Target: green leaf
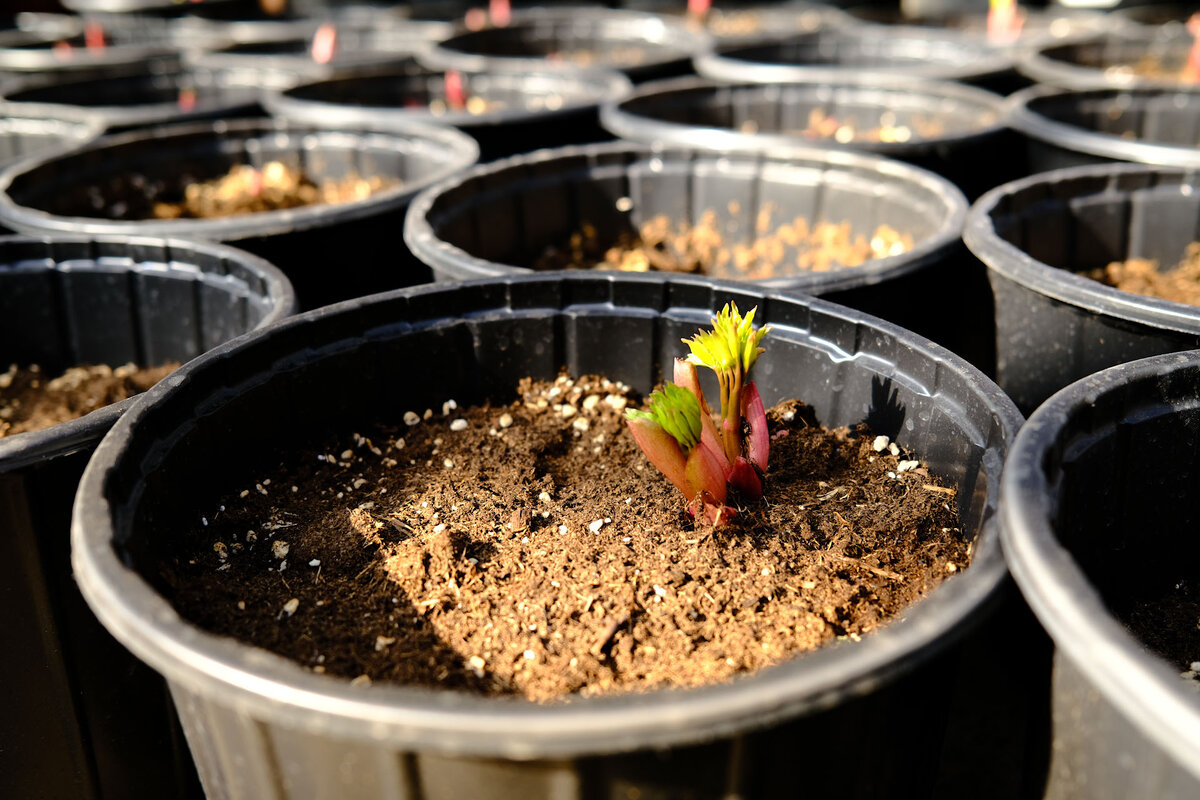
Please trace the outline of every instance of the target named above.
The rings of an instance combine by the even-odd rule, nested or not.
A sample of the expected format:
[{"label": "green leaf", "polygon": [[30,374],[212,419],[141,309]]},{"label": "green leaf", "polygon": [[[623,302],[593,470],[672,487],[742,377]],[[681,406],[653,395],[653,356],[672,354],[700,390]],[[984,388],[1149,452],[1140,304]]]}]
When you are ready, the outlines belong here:
[{"label": "green leaf", "polygon": [[758,355],[764,351],[759,344],[770,328],[765,326],[756,331],[752,326],[756,308],[752,309],[743,317],[734,303],[728,303],[712,319],[713,330],[701,331],[691,338],[682,340],[691,351],[687,359],[689,363],[710,368],[719,373],[738,370],[744,375],[750,371],[757,359]]},{"label": "green leaf", "polygon": [[649,413],[630,409],[625,413],[628,420],[645,419],[652,420],[673,437],[685,451],[690,451],[700,440],[702,431],[700,406],[696,397],[689,390],[671,383],[666,383],[662,390],[653,392],[649,398]]}]

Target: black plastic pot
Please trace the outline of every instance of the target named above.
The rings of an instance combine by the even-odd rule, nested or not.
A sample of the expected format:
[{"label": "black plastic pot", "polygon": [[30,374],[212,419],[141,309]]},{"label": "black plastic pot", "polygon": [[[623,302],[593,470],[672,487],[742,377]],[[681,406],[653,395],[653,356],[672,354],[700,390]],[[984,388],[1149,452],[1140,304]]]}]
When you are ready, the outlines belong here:
[{"label": "black plastic pot", "polygon": [[[476,167],[429,188],[414,200],[405,223],[405,239],[414,254],[431,266],[435,280],[460,280],[525,273],[548,246],[562,247],[585,223],[594,227],[601,246],[616,242],[621,233],[636,233],[644,223],[662,214],[675,223],[696,224],[707,211],[716,211],[725,246],[754,243],[760,212],[767,213],[774,227],[803,215],[808,221],[849,222],[854,233],[870,237],[882,223],[912,235],[916,247],[905,253],[871,260],[857,267],[818,272],[796,269],[752,285],[820,295],[910,327],[989,368],[990,316],[973,304],[989,300],[984,273],[962,248],[959,239],[966,204],[960,192],[940,177],[908,165],[861,154],[830,150],[794,148],[767,156],[656,148],[624,142],[548,150]],[[715,277],[736,278],[739,270],[732,268]],[[794,255],[784,255],[778,263],[791,265]],[[947,303],[948,292],[959,299]]]},{"label": "black plastic pot", "polygon": [[322,22],[317,19],[289,19],[225,21],[205,19],[201,17],[186,16],[181,18],[161,21],[162,34],[171,43],[185,50],[216,50],[238,44],[260,42],[280,41],[311,38]]},{"label": "black plastic pot", "polygon": [[1111,15],[1123,30],[1136,32],[1134,34],[1151,33],[1171,36],[1190,37],[1186,30],[1186,22],[1200,7],[1194,5],[1149,3],[1144,5],[1134,5],[1116,9]]},{"label": "black plastic pot", "polygon": [[0,169],[18,160],[50,151],[62,150],[74,145],[81,145],[98,136],[103,130],[102,124],[96,119],[81,120],[72,122],[54,119],[24,118],[10,115],[0,118]]},{"label": "black plastic pot", "polygon": [[1186,800],[1200,795],[1200,708],[1194,683],[1180,677],[1182,668],[1155,654],[1120,621],[1137,600],[1155,592],[1166,598],[1183,583],[1194,585],[1198,560],[1196,482],[1200,477],[1200,394],[1200,352],[1158,356],[1114,367],[1072,384],[1048,400],[1023,427],[1006,465],[1001,494],[1001,529],[1006,554],[1017,584],[1055,643],[1053,689],[1054,737],[1046,796],[1058,798]]},{"label": "black plastic pot", "polygon": [[1074,272],[1133,257],[1151,258],[1164,265],[1176,265],[1196,235],[1200,214],[1200,175],[1190,171],[1125,164],[1056,170],[1007,184],[984,195],[971,209],[964,232],[965,243],[987,267],[995,299],[997,381],[1022,409],[1032,410],[1056,390],[1080,378],[1110,366],[1157,354],[1200,347],[1200,308],[1119,291]]},{"label": "black plastic pot", "polygon": [[162,44],[150,43],[107,42],[103,48],[86,46],[84,35],[61,39],[19,30],[0,31],[0,75],[16,75],[32,73],[63,73],[100,68],[129,68],[142,64],[158,63],[167,64],[178,63],[178,56],[174,48]]},{"label": "black plastic pot", "polygon": [[177,2],[173,0],[61,0],[64,7],[87,18],[105,20],[132,15],[170,19],[192,16],[218,20],[246,20],[269,19],[288,14],[273,15],[266,12],[256,0],[201,0],[197,2]]},{"label": "black plastic pot", "polygon": [[1177,167],[1200,167],[1200,90],[1125,90],[1109,89],[1074,91],[1034,86],[1010,97],[1006,112],[1006,122],[1026,137],[1030,171],[1037,172],[1073,166],[1121,161]]},{"label": "black plastic pot", "polygon": [[28,11],[17,13],[14,17],[15,27],[38,36],[64,38],[75,36],[83,32],[84,28],[84,21],[77,15],[51,12],[33,12]]},{"label": "black plastic pot", "polygon": [[[253,120],[178,125],[106,137],[64,156],[25,161],[0,174],[0,220],[21,231],[169,235],[232,242],[277,264],[292,280],[302,307],[308,308],[426,280],[429,272],[407,253],[400,236],[401,216],[416,191],[475,162],[478,148],[470,138],[456,131],[413,124],[406,133],[362,133],[314,129]],[[316,182],[353,175],[398,179],[401,183],[362,200],[332,205],[323,204],[216,219],[152,219],[155,200],[177,201],[188,184],[220,177],[238,163],[261,167],[274,159],[303,170]]]},{"label": "black plastic pot", "polygon": [[[690,18],[685,22],[689,27],[701,28],[718,43],[727,45],[738,44],[746,45],[833,28],[839,28],[854,23],[844,12],[833,6],[820,3],[792,0],[771,5],[753,4],[741,4],[710,7],[701,23]],[[687,3],[676,0],[637,0],[620,4],[623,8],[677,17],[687,15]]]},{"label": "black plastic pot", "polygon": [[[555,274],[393,292],[297,317],[185,367],[180,381],[152,392],[101,446],[84,479],[74,515],[75,572],[89,601],[115,635],[168,678],[206,789],[215,798],[332,796],[366,798],[404,796],[416,784],[425,798],[745,797],[929,797],[949,712],[946,679],[967,670],[958,638],[982,621],[1006,574],[991,519],[1001,462],[1021,419],[1009,401],[979,373],[946,351],[894,326],[825,302],[692,278],[668,283],[654,276]],[[183,622],[145,577],[156,570],[141,544],[177,533],[153,521],[157,509],[207,494],[233,446],[246,453],[274,452],[299,431],[396,417],[398,408],[456,399],[460,405],[509,396],[520,376],[552,377],[562,365],[575,374],[600,373],[647,392],[679,349],[678,341],[729,299],[760,311],[756,320],[773,325],[771,349],[759,360],[757,383],[767,402],[802,396],[826,426],[871,420],[950,479],[975,551],[972,567],[941,585],[900,619],[855,643],[839,644],[719,686],[542,704],[376,684],[362,688]],[[975,697],[995,687],[970,681]],[[921,696],[939,699],[932,710]]]},{"label": "black plastic pot", "polygon": [[[304,85],[269,94],[264,101],[274,115],[294,122],[364,130],[385,130],[397,123],[402,128],[414,119],[451,125],[471,135],[479,143],[482,160],[487,161],[548,146],[596,141],[607,138],[598,121],[598,104],[623,98],[632,90],[629,80],[619,73],[606,71],[518,73],[458,73],[466,95],[487,105],[485,110],[446,108],[446,73],[413,66],[411,70],[341,78]],[[439,104],[436,113],[431,104]]]},{"label": "black plastic pot", "polygon": [[[1191,45],[1191,40],[1178,37],[1122,32],[1108,36],[1036,48],[1019,54],[1016,64],[1021,73],[1038,83],[1074,90],[1114,88],[1144,88],[1181,89],[1193,85],[1176,74],[1184,68]],[[1135,75],[1132,67],[1144,59],[1154,59],[1168,74],[1159,76]]]},{"label": "black plastic pot", "polygon": [[191,51],[184,56],[190,67],[235,74],[242,80],[253,75],[265,89],[288,88],[299,83],[318,81],[361,69],[379,69],[406,64],[414,55],[427,49],[436,41],[448,35],[453,28],[448,24],[432,22],[408,22],[401,25],[389,25],[376,28],[359,28],[352,26],[335,26],[334,46],[329,61],[318,61],[314,56],[315,31],[291,38],[241,42],[213,50]]},{"label": "black plastic pot", "polygon": [[635,82],[690,73],[691,58],[710,47],[710,37],[701,31],[690,30],[682,23],[654,15],[590,7],[543,8],[514,12],[510,25],[460,33],[444,40],[418,58],[436,70],[454,69],[465,72],[542,71],[548,68],[604,68],[620,70]]},{"label": "black plastic pot", "polygon": [[[0,795],[9,798],[58,797],[93,798],[194,796],[195,770],[183,745],[163,682],[112,639],[88,610],[73,582],[69,561],[69,515],[79,476],[99,440],[135,401],[130,399],[45,430],[0,438],[0,574],[6,621],[0,628],[0,681],[5,687],[4,715],[0,715]],[[257,257],[224,246],[147,238],[48,238],[0,237],[0,363],[39,364],[49,378],[76,364],[155,365],[173,360],[186,361],[229,339],[282,318],[295,308],[291,287],[279,271]]]},{"label": "black plastic pot", "polygon": [[231,75],[173,67],[165,69],[140,69],[132,73],[101,70],[16,79],[0,84],[0,114],[43,117],[70,121],[98,118],[110,133],[156,124],[202,119],[244,116],[256,111],[260,90],[255,86],[236,82]]},{"label": "black plastic pot", "polygon": [[1093,11],[1031,8],[1024,4],[1019,4],[1023,21],[1015,40],[989,36],[987,3],[979,3],[973,8],[966,4],[958,4],[954,11],[943,15],[933,14],[906,17],[897,7],[869,5],[851,7],[844,13],[855,19],[888,27],[899,25],[936,30],[952,30],[976,37],[981,44],[991,47],[1014,48],[1050,45],[1063,40],[1104,34],[1114,29],[1115,24],[1108,16]]},{"label": "black plastic pot", "polygon": [[[615,135],[635,141],[727,151],[764,153],[779,147],[818,146],[869,152],[904,160],[945,176],[971,197],[1022,174],[1020,161],[1015,156],[1017,142],[1001,121],[1001,98],[983,90],[952,83],[900,78],[883,81],[867,76],[831,82],[727,84],[697,77],[643,85],[628,99],[607,103],[601,110],[602,123]],[[890,133],[886,140],[860,135],[885,125],[905,132],[903,142]],[[832,129],[844,126],[861,134],[841,144]],[[812,126],[815,113],[822,122],[837,121],[822,135]]]},{"label": "black plastic pot", "polygon": [[981,46],[977,38],[959,33],[900,26],[884,29],[874,26],[862,26],[856,29],[833,30],[752,46],[717,46],[714,50],[695,59],[695,70],[703,76],[731,82],[832,82],[870,73],[962,81],[986,88],[1008,87],[1014,78],[1012,55],[1001,50]]}]

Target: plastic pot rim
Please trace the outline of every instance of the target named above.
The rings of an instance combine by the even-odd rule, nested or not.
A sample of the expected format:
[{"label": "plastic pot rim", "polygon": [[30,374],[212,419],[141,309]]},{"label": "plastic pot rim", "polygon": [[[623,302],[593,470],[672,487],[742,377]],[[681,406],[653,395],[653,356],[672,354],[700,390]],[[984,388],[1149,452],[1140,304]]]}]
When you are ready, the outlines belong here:
[{"label": "plastic pot rim", "polygon": [[939,61],[925,63],[862,65],[821,62],[809,64],[794,64],[744,60],[736,57],[737,52],[763,45],[729,47],[721,45],[693,58],[694,69],[701,76],[732,83],[755,82],[838,82],[850,76],[877,74],[949,81],[973,80],[1004,73],[1014,68],[1014,52],[982,46],[965,36],[947,30],[931,34],[930,30],[909,26],[882,26],[878,29],[861,26],[852,32],[842,29],[833,29],[825,35],[851,40],[907,38],[950,42],[970,51],[972,57],[959,63]]},{"label": "plastic pot rim", "polygon": [[[118,421],[90,461],[77,494],[72,524],[72,565],[82,592],[105,626],[133,652],[182,688],[298,729],[360,741],[384,741],[430,751],[512,759],[563,758],[699,742],[822,709],[869,692],[948,645],[969,627],[969,617],[995,598],[1007,575],[993,515],[985,515],[971,567],[940,585],[899,619],[851,646],[834,645],[716,686],[580,699],[552,706],[508,698],[482,698],[463,693],[379,684],[356,688],[347,680],[318,675],[281,656],[204,631],[182,621],[172,607],[120,559],[112,544],[114,531],[103,485],[127,435],[151,407],[167,402],[194,373],[259,344],[270,332],[259,331],[241,336],[196,359],[146,393],[144,400]],[[1010,443],[1022,420],[1013,403],[977,370],[934,343],[865,314],[811,298],[760,291],[759,304],[801,305],[896,337],[912,349],[942,360],[929,393],[947,369],[965,375]],[[605,276],[551,273],[447,285],[429,285],[376,295],[364,301],[380,303],[402,295],[415,299],[484,285],[512,287],[537,282],[671,284],[651,276]],[[311,311],[276,323],[271,331],[289,330],[312,320],[354,312],[364,298]],[[688,283],[746,298],[746,287],[727,282],[683,278]],[[516,311],[500,300],[496,313],[543,313],[571,307],[550,305]],[[831,346],[831,359],[841,351]]]},{"label": "plastic pot rim", "polygon": [[[246,264],[263,276],[273,301],[273,308],[255,325],[254,330],[262,329],[290,315],[296,307],[295,293],[290,282],[280,269],[254,254],[215,242],[151,236],[3,235],[0,239],[0,255],[8,244],[32,242],[81,243],[159,247],[205,253]],[[0,438],[0,473],[23,468],[34,463],[65,455],[96,442],[142,395],[135,396],[101,407],[83,416],[42,429]]]},{"label": "plastic pot rim", "polygon": [[1075,179],[1153,172],[1188,176],[1188,170],[1126,163],[1115,163],[1066,168],[1040,173],[1001,185],[985,193],[970,207],[963,232],[963,240],[967,247],[988,269],[1038,293],[1089,312],[1146,324],[1154,327],[1196,334],[1200,333],[1200,307],[1122,291],[1063,268],[1058,268],[1035,259],[997,234],[991,219],[991,212],[1005,196],[1045,183],[1055,183]]},{"label": "plastic pot rim", "polygon": [[[349,76],[303,83],[285,90],[271,90],[262,99],[268,111],[278,117],[306,124],[322,123],[334,127],[385,127],[414,119],[427,123],[466,128],[479,128],[545,120],[591,108],[627,97],[634,87],[625,75],[615,70],[592,69],[576,71],[552,70],[488,73],[490,79],[500,81],[510,80],[519,82],[531,78],[548,83],[574,88],[579,94],[592,93],[592,98],[579,97],[555,109],[532,110],[520,108],[503,109],[479,114],[449,110],[443,115],[434,115],[425,107],[371,106],[303,99],[291,96],[292,91],[323,83],[382,78],[378,75]],[[423,75],[404,75],[399,73],[395,76],[398,81],[419,80]],[[429,69],[424,75],[441,74]]]},{"label": "plastic pot rim", "polygon": [[93,115],[86,115],[76,119],[66,119],[10,112],[0,114],[0,138],[7,133],[20,133],[20,131],[5,131],[3,127],[15,123],[18,127],[22,124],[42,124],[62,128],[62,135],[72,140],[55,151],[61,153],[65,150],[85,146],[103,134],[105,127],[103,120]]},{"label": "plastic pot rim", "polygon": [[1200,167],[1200,149],[1128,139],[1061,122],[1034,111],[1030,106],[1031,102],[1048,97],[1142,94],[1157,95],[1192,94],[1200,105],[1200,87],[1173,89],[1124,89],[1116,88],[1076,90],[1040,85],[1035,85],[1012,94],[1005,101],[1004,118],[1010,127],[1029,138],[1072,151],[1108,159],[1160,166],[1191,168]]},{"label": "plastic pot rim", "polygon": [[[185,52],[183,60],[188,68],[235,74],[285,73],[293,77],[288,86],[336,77],[361,70],[384,69],[390,66],[397,67],[409,62],[428,45],[408,50],[363,49],[358,51],[337,50],[342,54],[325,63],[316,62],[308,53],[310,35],[293,38],[276,38],[265,40],[227,42],[217,49],[195,49]],[[236,52],[236,48],[289,44],[303,44],[304,48],[293,53],[248,53]]]},{"label": "plastic pot rim", "polygon": [[[63,6],[72,11],[83,14],[94,13],[116,13],[151,12],[156,10],[173,9],[179,4],[173,0],[60,0]],[[232,5],[239,0],[203,0],[210,5],[217,4]]]},{"label": "plastic pot rim", "polygon": [[[982,89],[958,83],[894,75],[880,81],[873,75],[848,74],[833,81],[815,80],[761,81],[731,83],[715,79],[692,76],[640,84],[627,98],[605,102],[600,109],[601,124],[608,130],[623,139],[718,151],[758,152],[795,146],[853,150],[900,158],[909,152],[991,136],[1005,129],[1001,108],[1003,97]],[[778,86],[813,93],[828,90],[856,93],[887,92],[936,97],[977,106],[978,113],[991,112],[995,115],[991,123],[966,132],[927,138],[915,137],[901,143],[863,141],[840,145],[779,133],[745,133],[728,128],[671,122],[639,115],[627,110],[625,105],[657,95],[714,89],[752,89],[765,86]]]},{"label": "plastic pot rim", "polygon": [[476,162],[479,148],[472,138],[454,129],[411,122],[405,130],[360,132],[295,126],[262,118],[198,123],[189,122],[101,137],[70,151],[70,155],[124,145],[140,140],[154,140],[158,146],[168,146],[173,138],[206,133],[214,137],[271,135],[332,138],[394,140],[401,138],[443,146],[447,159],[441,168],[415,185],[408,182],[375,193],[365,199],[336,204],[320,204],[213,219],[145,220],[113,220],[101,218],[61,216],[17,204],[7,191],[13,180],[66,154],[60,153],[27,158],[0,171],[0,219],[28,233],[102,234],[196,237],[211,241],[234,242],[245,238],[269,236],[328,226],[369,216],[403,206],[423,188]]},{"label": "plastic pot rim", "polygon": [[1000,531],[1005,556],[1018,587],[1057,647],[1110,703],[1194,776],[1200,778],[1200,708],[1195,693],[1163,659],[1148,653],[1135,637],[1112,616],[1100,595],[1068,550],[1059,543],[1049,521],[1056,507],[1045,469],[1046,446],[1081,406],[1090,406],[1108,391],[1134,381],[1151,380],[1181,367],[1200,367],[1200,351],[1164,354],[1115,366],[1081,379],[1058,391],[1034,411],[1020,431],[1006,461],[1001,480]]},{"label": "plastic pot rim", "polygon": [[[1049,57],[1046,52],[1053,49],[1082,45],[1105,40],[1105,36],[1078,36],[1050,44],[1016,51],[1015,66],[1019,72],[1036,83],[1050,86],[1075,90],[1104,89],[1156,89],[1169,90],[1195,88],[1197,84],[1189,84],[1177,79],[1143,76],[1113,71],[1108,69],[1081,65]],[[1153,34],[1137,34],[1115,31],[1107,35],[1109,39],[1135,44],[1139,42],[1169,44],[1171,40],[1154,38]],[[1187,44],[1179,44],[1180,48],[1186,48]]]},{"label": "plastic pot rim", "polygon": [[[433,70],[460,70],[466,72],[495,72],[502,71],[535,72],[551,69],[579,69],[571,64],[555,65],[542,56],[500,56],[475,53],[446,46],[459,36],[472,35],[489,31],[513,30],[543,22],[572,21],[590,17],[602,24],[609,22],[614,25],[649,25],[663,32],[662,40],[656,41],[645,37],[629,36],[629,42],[649,45],[649,58],[634,65],[602,64],[603,68],[635,74],[687,61],[713,47],[713,37],[705,31],[690,29],[682,22],[646,12],[590,6],[550,6],[513,11],[511,24],[501,28],[485,28],[479,31],[460,30],[425,50],[415,54],[421,64]],[[668,48],[659,54],[654,48]]]},{"label": "plastic pot rim", "polygon": [[[169,73],[155,73],[148,70],[117,74],[107,74],[103,70],[89,75],[82,71],[60,74],[42,74],[19,77],[0,83],[0,116],[40,117],[70,121],[86,121],[97,118],[105,128],[135,125],[166,124],[191,118],[235,111],[253,104],[257,90],[251,86],[222,86],[218,75],[212,74],[209,88],[216,91],[197,99],[195,106],[185,111],[175,102],[161,101],[120,105],[83,105],[46,101],[25,101],[8,99],[11,94],[103,80],[114,82],[149,79],[159,75],[166,80],[174,75],[184,79],[190,71],[180,68]],[[246,96],[236,97],[238,90]]]},{"label": "plastic pot rim", "polygon": [[[58,57],[50,46],[56,39],[19,30],[0,31],[0,71],[29,72],[58,72],[97,67],[120,67],[160,60],[167,61],[178,61],[178,55],[175,49],[164,45],[148,44],[108,44],[102,49],[75,48],[73,55],[66,59]],[[47,44],[46,49],[10,47],[12,43],[31,43]]]},{"label": "plastic pot rim", "polygon": [[[1061,20],[1074,29],[1058,36],[1048,27],[1042,31],[1034,32],[1028,26],[1022,29],[1016,41],[1009,43],[989,43],[987,34],[932,24],[923,24],[919,21],[900,24],[906,27],[937,31],[949,31],[977,37],[984,46],[1012,51],[1050,45],[1072,39],[1102,35],[1116,31],[1118,26],[1105,12],[1086,7],[1072,7],[1066,3],[1057,2],[1044,6],[1021,6],[1027,21],[1031,13],[1036,20],[1040,17],[1048,18],[1052,23]],[[856,16],[853,12],[858,9],[871,10],[869,5],[848,7],[846,13],[864,28],[885,32],[897,25]],[[987,11],[973,11],[963,5],[951,10],[950,18],[968,19],[975,16],[981,21],[986,21]]]},{"label": "plastic pot rim", "polygon": [[[962,192],[947,180],[922,168],[874,155],[839,149],[792,146],[763,153],[726,153],[621,141],[607,143],[544,149],[483,164],[459,172],[423,190],[412,200],[404,221],[404,240],[414,255],[430,266],[451,263],[478,276],[498,277],[536,272],[532,268],[495,262],[477,257],[439,238],[426,217],[438,196],[457,185],[507,170],[564,159],[621,153],[640,154],[648,158],[692,157],[735,164],[773,162],[799,166],[805,160],[818,163],[823,172],[839,168],[868,169],[921,186],[944,201],[947,210],[936,231],[900,255],[872,259],[856,267],[759,280],[737,281],[738,285],[767,289],[828,293],[882,282],[923,268],[959,242],[969,207]],[[546,178],[544,170],[538,169],[539,177]]]}]

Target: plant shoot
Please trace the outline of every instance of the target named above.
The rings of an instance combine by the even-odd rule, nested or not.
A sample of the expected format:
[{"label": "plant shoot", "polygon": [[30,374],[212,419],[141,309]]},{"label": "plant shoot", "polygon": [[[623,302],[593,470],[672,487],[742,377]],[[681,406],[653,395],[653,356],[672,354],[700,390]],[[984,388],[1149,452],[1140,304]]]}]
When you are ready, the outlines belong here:
[{"label": "plant shoot", "polygon": [[[759,346],[770,327],[753,328],[754,308],[743,317],[731,302],[712,318],[712,328],[683,341],[691,350],[686,360],[675,359],[673,380],[649,396],[649,411],[629,410],[625,419],[635,440],[653,464],[687,497],[689,514],[699,515],[715,524],[730,518],[735,511],[725,505],[729,486],[748,499],[759,499],[762,494],[761,476],[768,466],[769,439],[763,402],[749,374],[764,348]],[[713,370],[720,386],[719,414],[714,418],[700,386],[697,365]]]}]

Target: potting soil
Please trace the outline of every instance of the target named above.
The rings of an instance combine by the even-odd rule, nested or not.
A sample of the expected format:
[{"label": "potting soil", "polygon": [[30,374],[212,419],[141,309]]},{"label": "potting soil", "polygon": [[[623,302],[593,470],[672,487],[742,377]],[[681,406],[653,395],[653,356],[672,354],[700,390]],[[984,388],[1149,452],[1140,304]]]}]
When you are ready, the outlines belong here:
[{"label": "potting soil", "polygon": [[1196,682],[1200,689],[1200,670],[1193,666],[1200,663],[1200,582],[1191,577],[1163,580],[1155,591],[1148,587],[1125,602],[1122,608],[1116,610],[1117,615],[1136,637],[1149,649],[1167,660],[1180,671],[1184,678]]},{"label": "potting soil", "polygon": [[689,520],[684,497],[647,461],[626,430],[622,412],[634,399],[625,387],[601,378],[561,376],[552,381],[522,380],[515,402],[467,408],[397,409],[394,424],[318,438],[236,473],[240,458],[231,453],[231,469],[199,504],[167,510],[175,537],[152,537],[150,556],[158,566],[160,588],[184,617],[203,628],[259,645],[321,672],[364,684],[379,680],[549,701],[565,697],[714,683],[832,642],[870,634],[969,562],[971,548],[956,516],[954,492],[893,444],[865,428],[827,430],[796,400],[769,410],[772,448],[764,501],[740,504],[732,524],[715,529]]},{"label": "potting soil", "polygon": [[48,378],[36,364],[24,369],[14,365],[0,375],[0,437],[35,431],[78,418],[100,408],[123,400],[145,391],[178,367],[178,362],[144,369],[129,364],[115,368],[106,365],[80,366],[69,368],[60,376]]},{"label": "potting soil", "polygon": [[153,217],[159,219],[194,218],[219,218],[265,211],[294,208],[321,203],[334,204],[362,200],[383,189],[398,185],[399,181],[378,176],[367,178],[351,175],[338,179],[328,179],[317,183],[300,170],[272,160],[259,169],[245,164],[234,166],[227,174],[213,180],[186,185],[182,202],[154,202],[152,210]]},{"label": "potting soil", "polygon": [[586,223],[571,236],[565,247],[548,247],[534,265],[536,269],[612,269],[637,272],[650,270],[702,274],[724,278],[761,279],[858,266],[871,259],[903,254],[914,246],[912,237],[882,224],[869,236],[853,233],[849,222],[836,223],[821,221],[812,224],[802,216],[775,226],[772,219],[775,209],[769,204],[758,212],[753,239],[745,243],[736,224],[728,220],[739,217],[739,203],[729,204],[729,218],[723,221],[714,209],[705,211],[695,225],[659,215],[642,224],[636,233],[623,232],[614,243],[601,241],[594,226]]},{"label": "potting soil", "polygon": [[1174,268],[1167,271],[1160,271],[1157,260],[1136,258],[1110,263],[1106,267],[1084,272],[1086,276],[1126,292],[1200,306],[1200,242],[1194,242],[1187,247],[1184,258]]}]

